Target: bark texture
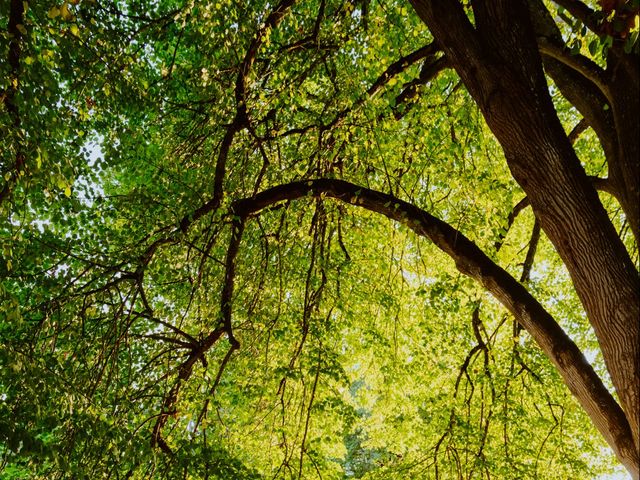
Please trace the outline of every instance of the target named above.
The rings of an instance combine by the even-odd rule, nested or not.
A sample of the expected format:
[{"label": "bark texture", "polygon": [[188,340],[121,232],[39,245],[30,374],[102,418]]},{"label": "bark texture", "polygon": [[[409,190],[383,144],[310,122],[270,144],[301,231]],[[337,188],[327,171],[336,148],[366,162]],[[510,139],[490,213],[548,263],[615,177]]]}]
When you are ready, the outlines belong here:
[{"label": "bark texture", "polygon": [[[510,170],[527,195],[544,231],[555,247],[566,266],[600,344],[605,361],[632,433],[631,449],[617,445],[619,435],[605,436],[623,464],[638,478],[640,379],[638,366],[639,350],[640,283],[637,271],[578,159],[559,121],[549,94],[529,3],[524,0],[472,1],[475,25],[471,23],[462,5],[452,0],[411,0],[415,10],[428,27],[481,110],[486,121],[503,148]],[[612,118],[593,114],[593,124],[613,120],[614,132],[607,133],[604,126],[598,126],[614,143],[609,148],[615,161],[610,165],[611,179],[632,227],[637,221],[637,174],[638,155],[636,138],[627,140],[627,135],[637,134],[637,108],[627,95],[638,97],[638,84],[634,76],[637,67],[618,51],[611,54],[620,56],[615,73],[595,70],[591,64],[578,59],[568,59],[569,69],[562,61],[562,52],[549,47],[549,55],[554,55],[550,69],[556,68],[559,81],[569,90],[569,79],[579,74],[583,84],[596,86],[589,90],[614,101]],[[626,101],[611,87],[620,83]],[[585,408],[600,430],[594,412]],[[624,435],[625,427],[621,423],[619,434]],[[583,110],[587,111],[589,105],[585,99]]]}]

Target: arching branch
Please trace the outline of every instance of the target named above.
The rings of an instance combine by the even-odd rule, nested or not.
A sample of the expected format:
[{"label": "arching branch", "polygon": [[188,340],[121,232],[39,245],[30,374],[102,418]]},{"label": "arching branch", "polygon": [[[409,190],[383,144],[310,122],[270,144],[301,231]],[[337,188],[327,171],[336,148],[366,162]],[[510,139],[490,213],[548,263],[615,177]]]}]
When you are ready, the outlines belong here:
[{"label": "arching branch", "polygon": [[583,407],[599,430],[621,458],[637,462],[639,456],[635,450],[630,428],[624,413],[579,349],[542,305],[528,292],[526,288],[492,260],[470,240],[453,227],[416,206],[388,194],[368,189],[345,181],[334,179],[318,179],[289,183],[271,188],[251,197],[232,203],[233,212],[243,218],[254,214],[281,201],[289,201],[306,197],[329,197],[376,212],[401,223],[420,235],[428,238],[455,261],[457,268],[464,274],[476,280],[508,309],[534,339],[558,369],[568,387]]},{"label": "arching branch", "polygon": [[564,44],[560,45],[545,37],[538,37],[537,41],[539,48],[541,54],[554,59],[569,67],[577,72],[598,87],[601,93],[606,97],[609,102],[612,102],[606,75],[604,70],[594,62],[586,57],[579,54],[572,54]]}]

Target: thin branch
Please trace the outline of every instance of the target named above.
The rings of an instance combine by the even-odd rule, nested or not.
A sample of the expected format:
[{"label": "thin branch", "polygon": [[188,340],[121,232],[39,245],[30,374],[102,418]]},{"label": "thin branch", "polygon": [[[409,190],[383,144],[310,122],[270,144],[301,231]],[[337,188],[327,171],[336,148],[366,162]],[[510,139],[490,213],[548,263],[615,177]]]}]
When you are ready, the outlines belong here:
[{"label": "thin branch", "polygon": [[394,116],[398,120],[408,112],[409,108],[412,104],[408,104],[404,110],[400,111],[399,106],[404,104],[416,97],[419,92],[419,88],[432,81],[440,72],[449,67],[449,64],[445,56],[429,61],[430,59],[425,60],[420,72],[419,77],[405,84],[403,89],[396,98],[394,109]]},{"label": "thin branch", "polygon": [[526,207],[530,206],[530,202],[527,196],[523,198],[523,199],[519,201],[509,214],[507,220],[507,224],[504,230],[500,235],[498,239],[494,244],[494,247],[497,253],[502,247],[507,234],[512,226],[516,218]]},{"label": "thin branch", "polygon": [[226,260],[225,282],[222,290],[221,299],[221,305],[222,323],[227,334],[230,343],[234,349],[239,348],[240,344],[234,336],[232,328],[232,300],[234,287],[236,258],[238,253],[239,247],[244,229],[244,218],[238,218],[233,221],[231,240],[228,248]]},{"label": "thin branch", "polygon": [[560,6],[570,13],[574,17],[579,20],[591,31],[599,35],[600,33],[600,29],[598,24],[596,12],[579,0],[553,0],[556,4]]},{"label": "thin branch", "polygon": [[[507,220],[507,224],[504,230],[494,244],[494,248],[498,251],[502,248],[505,239],[517,216],[526,208],[530,206],[530,202],[527,196],[519,201],[509,214]],[[611,181],[607,178],[603,178],[595,176],[588,176],[589,179],[596,190],[606,192],[615,197],[618,195]]]},{"label": "thin branch", "polygon": [[538,219],[535,219],[530,240],[521,275],[520,280],[521,283],[525,283],[529,281],[532,268],[541,234],[541,228]]},{"label": "thin branch", "polygon": [[387,68],[367,90],[367,95],[371,97],[375,96],[377,92],[381,90],[383,86],[387,83],[389,79],[405,70],[405,69],[423,59],[436,54],[441,50],[433,41],[431,43],[401,58],[390,65]]},{"label": "thin branch", "polygon": [[573,144],[577,141],[581,134],[585,132],[589,128],[589,124],[585,118],[582,118],[571,131],[568,136],[570,142]]},{"label": "thin branch", "polygon": [[[258,52],[266,37],[282,20],[286,12],[293,4],[295,0],[282,0],[269,15],[262,26],[258,31],[246,52],[237,76],[235,86],[236,113],[232,122],[227,128],[217,157],[214,178],[214,189],[213,198],[208,210],[203,213],[217,209],[223,199],[223,184],[226,173],[226,164],[229,152],[236,134],[248,126],[248,119],[246,93],[248,76],[257,57]],[[189,222],[186,218],[180,223],[184,231]]]}]

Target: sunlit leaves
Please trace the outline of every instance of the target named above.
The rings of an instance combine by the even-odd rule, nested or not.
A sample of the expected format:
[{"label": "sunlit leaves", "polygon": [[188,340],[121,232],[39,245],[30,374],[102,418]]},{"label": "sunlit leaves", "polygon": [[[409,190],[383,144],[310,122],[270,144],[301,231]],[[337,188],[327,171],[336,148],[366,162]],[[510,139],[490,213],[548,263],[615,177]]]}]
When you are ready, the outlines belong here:
[{"label": "sunlit leaves", "polygon": [[[9,478],[106,475],[137,478],[316,478],[419,478],[467,476],[573,478],[606,467],[600,441],[543,355],[495,302],[458,274],[452,262],[423,239],[381,217],[325,199],[281,203],[248,220],[236,260],[231,322],[240,346],[224,364],[230,346],[226,334],[198,358],[173,403],[166,401],[182,374],[181,367],[222,319],[220,293],[225,284],[227,251],[236,214],[229,209],[232,202],[283,182],[321,177],[344,178],[415,203],[463,232],[518,277],[534,219],[527,211],[507,230],[506,218],[523,195],[510,176],[497,145],[455,74],[447,69],[403,96],[420,75],[421,61],[394,73],[373,96],[366,92],[391,64],[431,42],[431,36],[403,2],[297,1],[278,26],[268,30],[245,77],[246,95],[239,100],[237,91],[242,59],[274,5],[268,2],[67,2],[31,6],[24,25],[30,39],[24,44],[19,83],[20,129],[2,110],[2,164],[11,165],[18,150],[25,151],[27,167],[4,210],[1,224],[0,365],[0,451],[8,460],[2,474]],[[542,242],[529,287],[588,352],[596,347],[566,276],[550,244]],[[211,197],[221,146],[242,105],[248,116],[229,146],[221,205],[183,228]],[[601,174],[600,150],[589,132],[575,146],[589,173]],[[173,456],[151,446],[154,425],[161,414],[168,417],[161,433]],[[568,127],[577,121],[574,111],[556,98],[562,119]],[[473,322],[473,311],[480,304],[480,338],[490,346],[484,356]],[[3,62],[0,89],[13,85]],[[574,31],[579,51],[590,48]],[[506,235],[499,255],[494,245]]]}]

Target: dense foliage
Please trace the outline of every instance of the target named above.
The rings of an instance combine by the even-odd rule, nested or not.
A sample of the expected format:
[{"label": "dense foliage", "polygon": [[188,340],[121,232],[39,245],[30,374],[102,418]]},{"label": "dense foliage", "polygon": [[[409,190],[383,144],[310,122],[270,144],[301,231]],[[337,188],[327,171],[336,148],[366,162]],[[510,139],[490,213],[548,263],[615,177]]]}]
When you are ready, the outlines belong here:
[{"label": "dense foliage", "polygon": [[[3,177],[0,210],[0,478],[594,478],[620,468],[609,448],[563,382],[557,370],[515,318],[480,285],[460,273],[453,261],[430,241],[391,210],[413,205],[453,226],[526,287],[580,347],[610,390],[611,385],[596,339],[564,265],[531,211],[480,111],[429,32],[407,2],[394,0],[206,1],[153,0],[26,2],[1,3],[0,150]],[[549,80],[555,107],[588,176],[606,178],[608,168],[596,134]],[[614,35],[594,34],[561,7],[547,5],[572,52],[603,66]],[[616,199],[604,191],[600,198],[637,266],[637,245]],[[283,195],[260,208],[241,202],[280,185],[302,188],[309,181],[309,192]],[[357,187],[349,196],[312,185],[315,178],[344,180]],[[633,15],[624,48],[637,53],[638,17]],[[375,209],[367,208],[369,191],[387,194]]]}]

